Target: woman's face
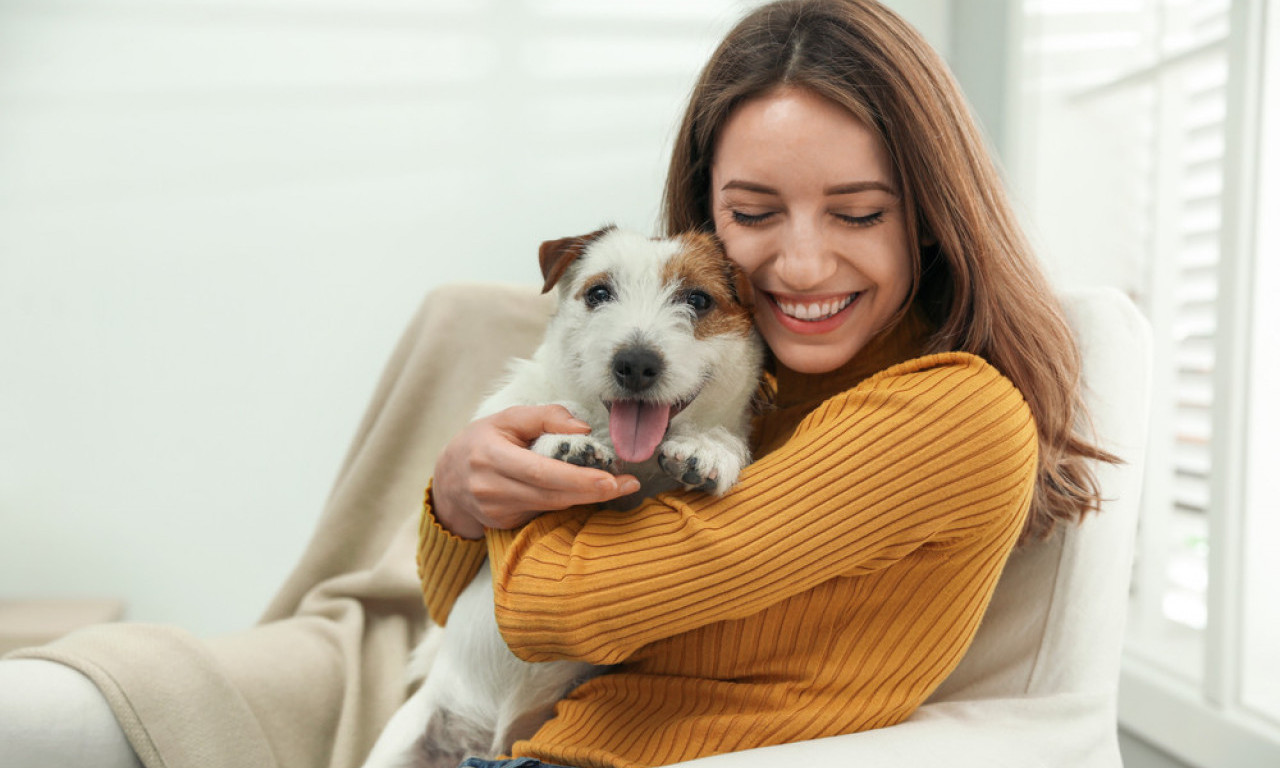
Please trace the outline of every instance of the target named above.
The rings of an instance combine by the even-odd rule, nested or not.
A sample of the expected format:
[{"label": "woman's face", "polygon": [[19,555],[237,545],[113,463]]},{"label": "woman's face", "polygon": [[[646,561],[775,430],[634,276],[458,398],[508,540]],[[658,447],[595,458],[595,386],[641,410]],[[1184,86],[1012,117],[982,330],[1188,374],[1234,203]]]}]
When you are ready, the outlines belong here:
[{"label": "woman's face", "polygon": [[782,87],[737,106],[720,131],[711,168],[712,204],[716,232],[723,241],[729,257],[746,271],[756,291],[756,324],[779,362],[801,373],[825,373],[849,362],[903,305],[911,287],[912,270],[905,218],[889,155],[876,134],[844,108],[805,89]]}]

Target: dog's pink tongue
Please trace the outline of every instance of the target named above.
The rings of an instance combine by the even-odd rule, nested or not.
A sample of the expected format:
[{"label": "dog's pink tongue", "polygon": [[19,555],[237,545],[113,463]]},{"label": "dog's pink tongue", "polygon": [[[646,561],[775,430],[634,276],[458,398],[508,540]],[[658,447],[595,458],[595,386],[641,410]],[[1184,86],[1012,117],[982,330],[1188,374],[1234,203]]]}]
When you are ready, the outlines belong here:
[{"label": "dog's pink tongue", "polygon": [[610,410],[610,434],[617,456],[624,461],[634,463],[643,462],[653,454],[666,432],[670,414],[670,405],[631,400],[614,401]]}]

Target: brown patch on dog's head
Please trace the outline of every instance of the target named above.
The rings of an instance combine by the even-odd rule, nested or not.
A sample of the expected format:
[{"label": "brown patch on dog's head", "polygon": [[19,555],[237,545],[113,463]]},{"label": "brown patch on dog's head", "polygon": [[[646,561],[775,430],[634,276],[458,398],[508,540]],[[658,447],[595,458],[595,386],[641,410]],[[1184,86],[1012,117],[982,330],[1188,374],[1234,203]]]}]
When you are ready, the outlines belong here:
[{"label": "brown patch on dog's head", "polygon": [[539,251],[539,261],[544,281],[542,293],[546,293],[552,289],[576,259],[580,257],[588,246],[593,242],[616,228],[613,224],[586,235],[542,242]]},{"label": "brown patch on dog's head", "polygon": [[744,336],[752,332],[754,293],[745,272],[728,258],[721,243],[714,235],[696,232],[682,234],[675,239],[684,247],[664,265],[662,276],[664,283],[680,285],[680,296],[700,289],[712,298],[713,305],[707,312],[698,315],[695,321],[694,336],[699,339],[713,336],[730,334]]}]

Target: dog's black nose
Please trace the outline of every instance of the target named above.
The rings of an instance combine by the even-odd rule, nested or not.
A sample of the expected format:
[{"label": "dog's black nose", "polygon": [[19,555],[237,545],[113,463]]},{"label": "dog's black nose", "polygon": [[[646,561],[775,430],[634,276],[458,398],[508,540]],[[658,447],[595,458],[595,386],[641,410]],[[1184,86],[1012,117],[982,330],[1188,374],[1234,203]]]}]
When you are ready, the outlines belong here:
[{"label": "dog's black nose", "polygon": [[655,351],[646,347],[634,346],[621,349],[613,359],[612,371],[615,381],[626,391],[636,393],[643,391],[651,387],[662,373],[665,365],[663,358]]}]

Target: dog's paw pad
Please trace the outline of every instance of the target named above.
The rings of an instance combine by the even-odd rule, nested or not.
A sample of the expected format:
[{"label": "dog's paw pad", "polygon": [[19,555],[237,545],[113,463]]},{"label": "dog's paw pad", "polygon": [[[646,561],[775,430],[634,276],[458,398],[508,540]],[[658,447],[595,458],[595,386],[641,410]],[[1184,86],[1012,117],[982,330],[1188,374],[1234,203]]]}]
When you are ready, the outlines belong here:
[{"label": "dog's paw pad", "polygon": [[665,454],[659,454],[659,465],[668,475],[677,480],[687,488],[693,490],[712,491],[716,489],[716,480],[712,475],[718,474],[713,471],[709,472],[702,466],[696,456],[684,456],[677,453],[669,455]]},{"label": "dog's paw pad", "polygon": [[683,483],[689,486],[700,486],[707,479],[698,472],[698,459],[695,457],[684,462],[683,473],[680,478]]},{"label": "dog's paw pad", "polygon": [[532,450],[545,456],[571,464],[610,471],[614,462],[614,456],[611,450],[588,435],[556,435],[548,434],[541,437],[533,444]]},{"label": "dog's paw pad", "polygon": [[565,456],[559,458],[565,462],[579,466],[608,470],[612,468],[613,458],[603,453],[599,450],[591,446],[583,446],[576,450],[567,451]]}]

